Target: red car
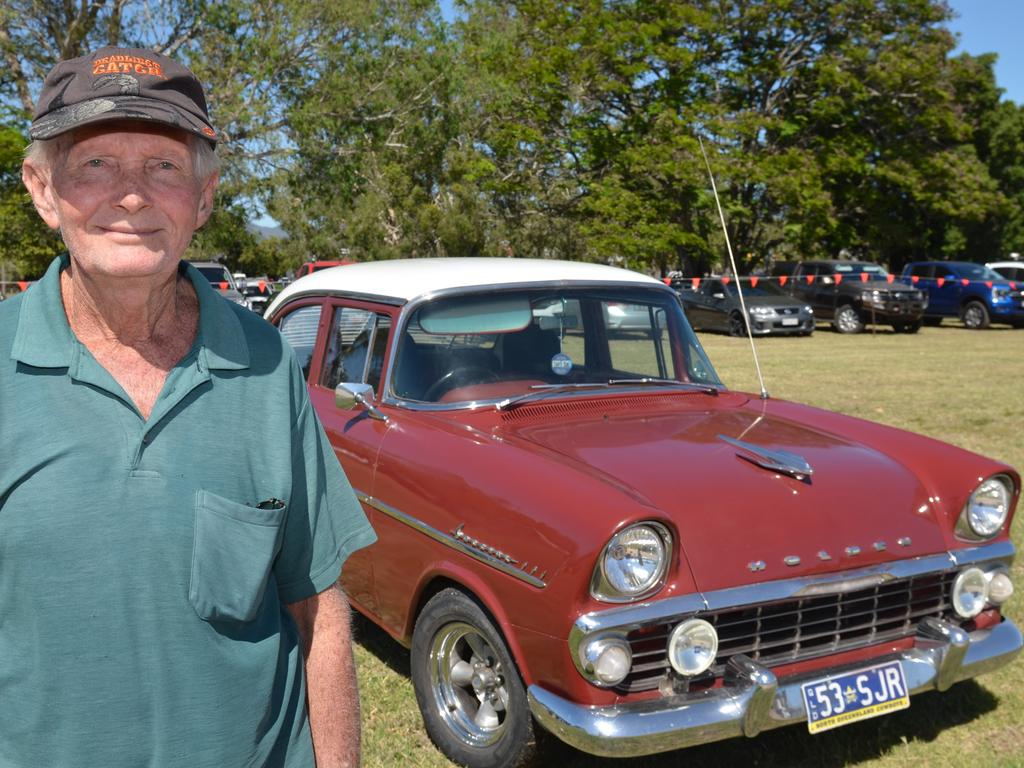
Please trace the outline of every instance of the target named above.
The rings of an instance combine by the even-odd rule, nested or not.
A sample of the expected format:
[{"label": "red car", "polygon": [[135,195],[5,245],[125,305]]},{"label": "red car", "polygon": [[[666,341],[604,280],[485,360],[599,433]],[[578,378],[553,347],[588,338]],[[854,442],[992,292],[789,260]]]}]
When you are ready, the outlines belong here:
[{"label": "red car", "polygon": [[[1020,653],[1022,634],[999,610],[1012,591],[1009,567],[1015,553],[1008,531],[1022,481],[1009,466],[921,436],[830,412],[728,390],[721,384],[669,286],[633,272],[591,264],[505,259],[455,259],[368,262],[303,278],[276,298],[267,314],[296,348],[315,407],[380,539],[348,560],[341,578],[354,607],[411,649],[412,679],[427,731],[451,760],[470,766],[515,766],[529,758],[538,726],[588,753],[613,756],[645,755],[801,722],[814,733],[907,707],[913,695],[999,668]],[[629,307],[629,325],[609,328],[615,307]]]}]

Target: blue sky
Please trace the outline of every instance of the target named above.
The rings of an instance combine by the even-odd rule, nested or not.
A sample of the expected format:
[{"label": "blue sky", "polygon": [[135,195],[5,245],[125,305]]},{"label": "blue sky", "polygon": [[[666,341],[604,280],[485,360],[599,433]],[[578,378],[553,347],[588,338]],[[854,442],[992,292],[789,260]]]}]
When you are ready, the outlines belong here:
[{"label": "blue sky", "polygon": [[995,68],[997,84],[1005,91],[1002,97],[1020,104],[1024,103],[1024,48],[1020,37],[1024,29],[1024,2],[1020,0],[947,0],[959,17],[949,25],[953,31],[960,34],[960,46],[958,50],[975,55],[992,52],[999,55]]}]

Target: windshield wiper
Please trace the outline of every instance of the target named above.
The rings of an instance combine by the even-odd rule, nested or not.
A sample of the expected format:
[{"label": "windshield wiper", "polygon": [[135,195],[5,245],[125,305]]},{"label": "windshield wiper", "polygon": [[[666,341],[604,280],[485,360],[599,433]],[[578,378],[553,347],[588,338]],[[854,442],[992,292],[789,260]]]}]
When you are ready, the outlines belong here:
[{"label": "windshield wiper", "polygon": [[585,382],[581,383],[547,384],[539,384],[531,385],[531,391],[502,401],[496,404],[496,410],[504,410],[541,395],[573,390],[577,389],[598,388],[608,387],[608,383],[600,382]]},{"label": "windshield wiper", "polygon": [[706,394],[718,396],[719,391],[716,387],[671,379],[652,377],[625,379],[611,379],[604,382],[596,382],[531,385],[531,392],[516,396],[497,403],[496,410],[502,410],[509,409],[533,398],[547,394],[583,389],[605,388],[611,386],[648,385],[671,386],[697,390]]}]

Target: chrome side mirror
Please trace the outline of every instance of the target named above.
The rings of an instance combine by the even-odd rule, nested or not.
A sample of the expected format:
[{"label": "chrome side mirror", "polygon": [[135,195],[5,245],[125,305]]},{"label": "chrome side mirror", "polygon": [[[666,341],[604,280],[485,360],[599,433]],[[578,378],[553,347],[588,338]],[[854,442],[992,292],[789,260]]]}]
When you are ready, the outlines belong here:
[{"label": "chrome side mirror", "polygon": [[338,409],[351,410],[357,405],[363,406],[371,418],[387,422],[387,416],[374,406],[372,402],[376,397],[372,386],[364,383],[350,382],[342,382],[335,387],[335,404]]}]

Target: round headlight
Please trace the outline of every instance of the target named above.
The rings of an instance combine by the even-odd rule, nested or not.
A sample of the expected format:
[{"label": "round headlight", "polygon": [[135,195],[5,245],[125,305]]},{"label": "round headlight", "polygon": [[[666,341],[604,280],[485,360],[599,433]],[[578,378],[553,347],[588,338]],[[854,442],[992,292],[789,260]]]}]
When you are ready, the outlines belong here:
[{"label": "round headlight", "polygon": [[1012,493],[1009,480],[1005,476],[997,475],[983,481],[971,494],[961,514],[958,532],[970,538],[990,538],[998,533],[1006,521],[1009,512]]},{"label": "round headlight", "polygon": [[632,599],[646,594],[658,586],[664,575],[667,565],[669,550],[669,533],[663,527],[647,523],[626,528],[612,537],[605,549],[599,567],[602,578],[593,588],[595,597],[610,599]]},{"label": "round headlight", "polygon": [[707,670],[714,662],[718,648],[718,639],[716,631],[710,623],[701,619],[689,619],[678,625],[671,634],[668,645],[668,656],[671,666],[680,674],[686,676],[695,676]]},{"label": "round headlight", "polygon": [[954,581],[952,596],[952,602],[954,610],[960,617],[967,619],[978,615],[984,608],[988,598],[988,592],[989,582],[984,572],[976,567],[970,567],[961,572]]},{"label": "round headlight", "polygon": [[614,686],[623,680],[629,672],[632,662],[632,654],[629,646],[625,639],[618,637],[594,638],[582,647],[580,653],[584,671],[594,678],[593,682],[607,686]]}]

